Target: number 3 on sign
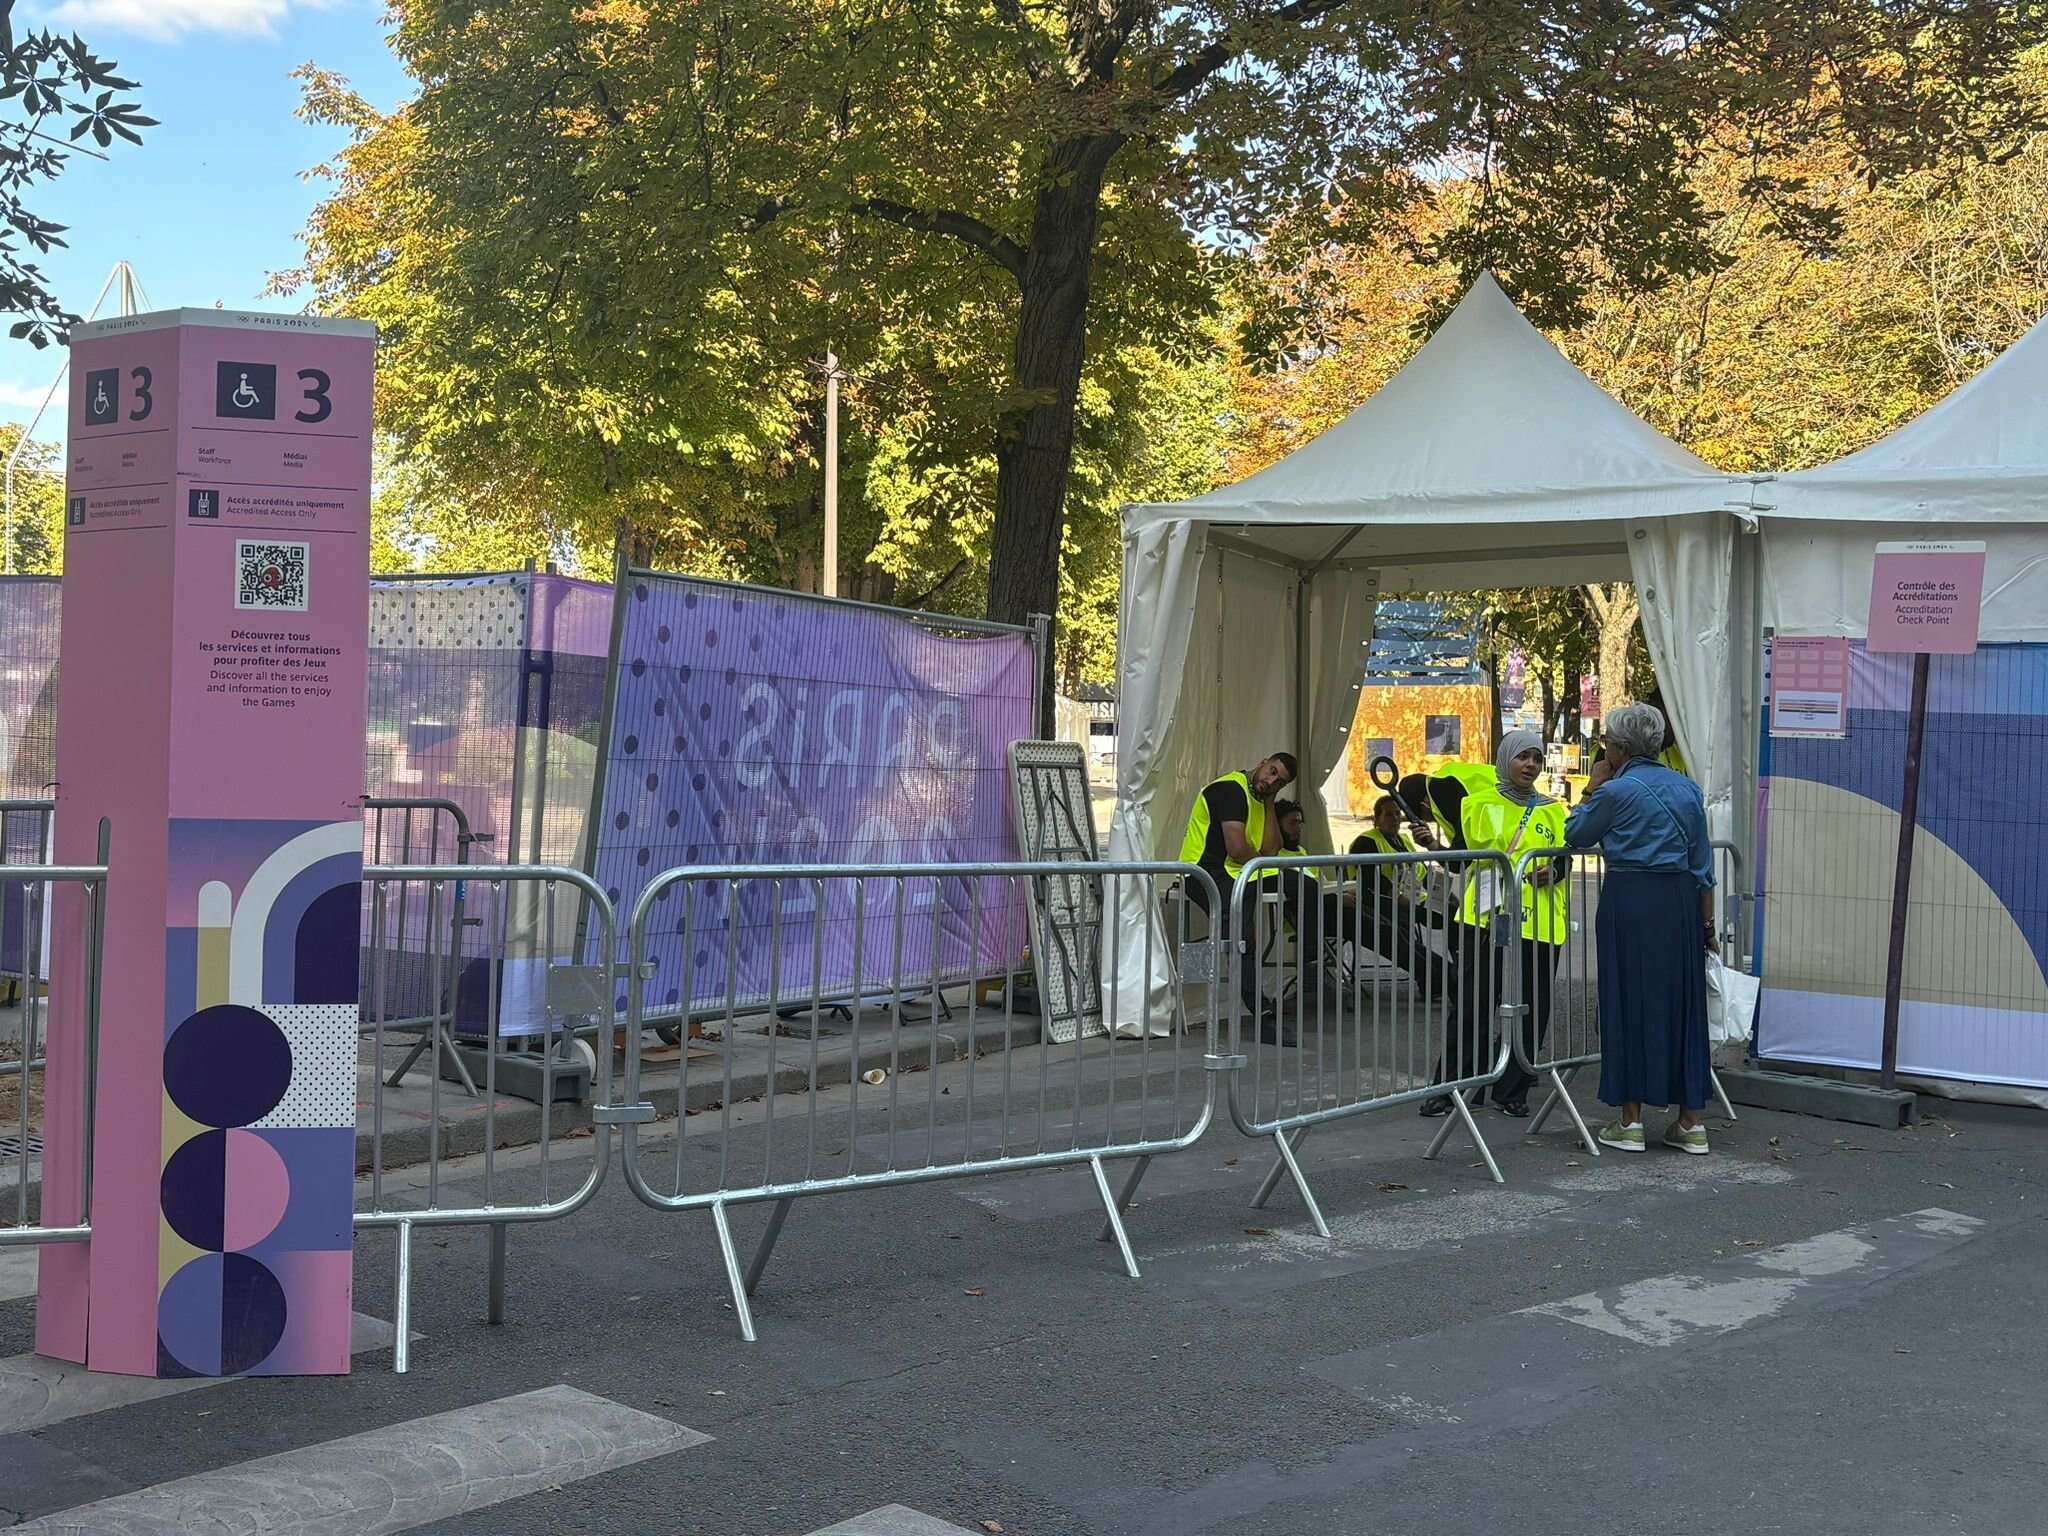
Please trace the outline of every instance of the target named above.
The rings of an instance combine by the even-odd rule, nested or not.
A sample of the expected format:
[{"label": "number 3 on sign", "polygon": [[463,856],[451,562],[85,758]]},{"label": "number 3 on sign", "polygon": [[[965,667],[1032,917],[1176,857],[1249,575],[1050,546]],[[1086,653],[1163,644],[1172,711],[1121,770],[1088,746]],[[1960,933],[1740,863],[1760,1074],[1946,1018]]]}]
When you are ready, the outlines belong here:
[{"label": "number 3 on sign", "polygon": [[329,396],[331,381],[328,373],[315,369],[305,369],[298,372],[297,377],[305,387],[303,398],[310,409],[303,409],[295,413],[295,419],[303,423],[318,423],[327,419],[332,412],[332,402]]}]

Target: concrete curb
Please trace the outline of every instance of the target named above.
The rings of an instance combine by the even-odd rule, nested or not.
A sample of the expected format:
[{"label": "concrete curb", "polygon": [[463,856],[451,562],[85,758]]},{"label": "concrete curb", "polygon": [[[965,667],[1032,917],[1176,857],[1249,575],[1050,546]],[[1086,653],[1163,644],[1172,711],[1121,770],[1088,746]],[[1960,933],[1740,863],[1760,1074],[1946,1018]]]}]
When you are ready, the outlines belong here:
[{"label": "concrete curb", "polygon": [[1719,1077],[1732,1102],[1743,1105],[1889,1129],[1914,1124],[1917,1118],[1917,1097],[1907,1090],[1888,1090],[1826,1078],[1747,1067],[1719,1069]]}]

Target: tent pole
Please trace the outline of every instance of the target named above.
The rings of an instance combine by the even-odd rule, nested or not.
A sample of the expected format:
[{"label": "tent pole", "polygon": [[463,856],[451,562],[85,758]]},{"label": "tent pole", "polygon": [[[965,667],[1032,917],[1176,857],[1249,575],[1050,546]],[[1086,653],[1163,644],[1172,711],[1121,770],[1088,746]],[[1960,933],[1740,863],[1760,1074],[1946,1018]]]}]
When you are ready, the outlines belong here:
[{"label": "tent pole", "polygon": [[1309,713],[1308,628],[1307,612],[1313,579],[1313,572],[1305,572],[1298,578],[1295,611],[1293,733],[1292,749],[1297,759],[1296,795],[1297,803],[1305,791],[1303,787],[1311,782],[1312,764],[1308,746],[1306,729]]}]

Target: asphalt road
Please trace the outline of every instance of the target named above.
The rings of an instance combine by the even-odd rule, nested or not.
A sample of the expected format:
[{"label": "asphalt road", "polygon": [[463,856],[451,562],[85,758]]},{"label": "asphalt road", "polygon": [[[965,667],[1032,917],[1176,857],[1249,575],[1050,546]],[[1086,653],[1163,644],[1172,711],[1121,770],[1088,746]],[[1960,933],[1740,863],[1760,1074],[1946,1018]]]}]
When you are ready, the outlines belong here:
[{"label": "asphalt road", "polygon": [[[1483,1117],[1509,1183],[1495,1187],[1459,1140],[1434,1164],[1420,1157],[1433,1126],[1400,1109],[1317,1132],[1302,1153],[1335,1235],[1315,1237],[1290,1191],[1261,1213],[1246,1206],[1271,1157],[1223,1123],[1195,1148],[1157,1163],[1128,1221],[1144,1278],[1123,1275],[1085,1168],[800,1201],[754,1302],[760,1342],[739,1340],[708,1217],[647,1209],[615,1177],[574,1220],[514,1232],[507,1324],[483,1324],[484,1239],[465,1231],[418,1240],[412,1373],[395,1377],[388,1348],[361,1354],[348,1380],[239,1380],[0,1433],[0,1511],[21,1520],[78,1510],[70,1529],[704,1533],[799,1536],[895,1503],[974,1531],[1150,1536],[1688,1529],[1835,1536],[1898,1532],[2020,1533],[2042,1528],[2048,1344],[2036,1322],[2048,1256],[2037,1115],[1931,1103],[1934,1120],[1894,1133],[1746,1110],[1708,1158],[1587,1156],[1560,1131]],[[604,1402],[688,1431],[627,1464],[475,1503],[489,1478],[449,1436],[566,1385],[545,1403],[561,1428],[494,1452],[542,1465],[565,1437],[610,1435]],[[319,1524],[291,1502],[326,1467],[356,1485],[390,1472],[391,1511]],[[357,1310],[391,1318],[392,1244],[376,1235],[359,1244]],[[133,1499],[181,1480],[201,1512],[145,1527]],[[31,1348],[32,1301],[0,1300],[0,1358]],[[405,1501],[408,1477],[428,1490],[470,1489],[470,1513]],[[764,1130],[755,1108],[728,1132],[734,1157],[756,1157]],[[766,1216],[758,1206],[734,1216],[743,1258]],[[253,1483],[278,1507],[227,1514]],[[304,1453],[224,1480],[260,1457]]]}]

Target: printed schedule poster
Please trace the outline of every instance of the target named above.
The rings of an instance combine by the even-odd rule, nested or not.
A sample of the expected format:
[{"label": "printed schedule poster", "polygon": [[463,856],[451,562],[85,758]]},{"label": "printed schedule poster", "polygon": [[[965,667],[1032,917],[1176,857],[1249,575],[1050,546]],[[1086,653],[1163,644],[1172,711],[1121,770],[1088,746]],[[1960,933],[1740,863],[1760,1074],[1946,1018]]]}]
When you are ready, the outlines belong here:
[{"label": "printed schedule poster", "polygon": [[1849,660],[1849,640],[1840,636],[1778,636],[1774,637],[1769,682],[1771,693],[1771,735],[1779,737],[1846,738]]}]

